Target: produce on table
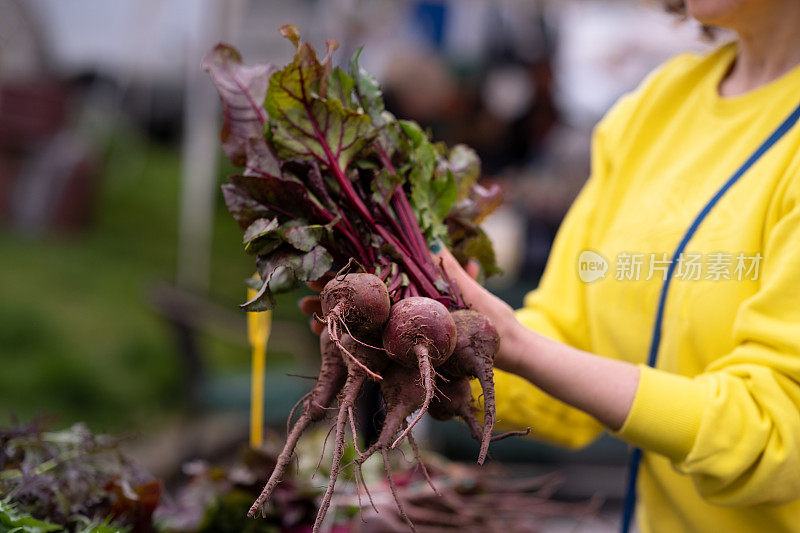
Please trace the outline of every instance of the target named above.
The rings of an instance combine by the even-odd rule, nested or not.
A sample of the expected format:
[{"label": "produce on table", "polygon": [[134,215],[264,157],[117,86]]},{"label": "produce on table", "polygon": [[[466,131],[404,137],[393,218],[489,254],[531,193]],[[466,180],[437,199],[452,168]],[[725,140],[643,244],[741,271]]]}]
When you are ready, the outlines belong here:
[{"label": "produce on table", "polygon": [[[500,531],[534,533],[549,530],[549,519],[560,519],[562,528],[576,531],[580,529],[592,530],[592,525],[599,525],[595,517],[603,502],[599,496],[579,501],[558,501],[553,496],[565,479],[558,474],[530,477],[514,477],[511,472],[497,465],[482,468],[456,463],[441,463],[433,456],[429,466],[434,483],[439,487],[438,493],[426,488],[426,480],[407,482],[397,491],[405,506],[402,511],[393,505],[388,505],[378,490],[373,489],[377,513],[365,513],[361,524],[355,524],[354,532],[400,532],[406,529],[406,519],[413,520],[418,533],[435,533],[458,530],[474,533],[494,533]],[[579,528],[581,522],[587,522],[585,528]],[[565,518],[572,527],[566,527]]]},{"label": "produce on table", "polygon": [[[575,524],[584,518],[590,519],[600,502],[597,498],[582,501],[554,497],[564,478],[557,474],[535,477],[524,475],[517,469],[512,472],[497,464],[483,467],[451,462],[428,451],[422,460],[413,465],[400,453],[391,456],[392,481],[388,480],[381,461],[367,461],[361,475],[351,467],[342,466],[335,497],[331,501],[325,528],[332,533],[403,532],[408,528],[396,506],[393,491],[402,502],[404,511],[420,533],[449,530],[456,527],[471,533],[493,533],[497,531],[537,532],[546,527],[549,519],[556,518]],[[156,513],[157,530],[172,533],[253,533],[282,531],[297,533],[310,531],[318,510],[319,488],[313,481],[314,472],[330,473],[334,463],[329,455],[319,464],[312,451],[322,446],[327,434],[324,428],[319,428],[300,443],[298,467],[277,486],[269,503],[264,506],[265,518],[257,521],[247,519],[246,511],[261,489],[261,481],[273,468],[278,454],[271,452],[273,439],[267,438],[268,445],[261,449],[245,449],[235,462],[212,465],[200,460],[187,463],[183,469],[190,479],[181,483],[173,498],[164,498]],[[345,463],[358,455],[351,442],[345,449]],[[358,493],[364,485],[368,487],[371,501],[362,501]]]},{"label": "produce on table", "polygon": [[162,489],[162,483],[135,466],[120,451],[118,447],[122,439],[109,436],[92,434],[84,424],[77,424],[63,431],[49,431],[43,420],[39,419],[31,423],[0,427],[0,532],[13,531],[25,532],[74,531],[97,533],[124,531],[140,532],[151,531],[153,513],[158,504]]},{"label": "produce on table", "polygon": [[[489,319],[466,308],[458,288],[429,253],[429,247],[443,242],[461,262],[476,259],[487,276],[497,272],[492,246],[479,224],[502,201],[499,189],[479,186],[480,162],[471,148],[433,143],[415,122],[397,119],[385,110],[377,82],[357,65],[360,51],[351,59],[349,73],[331,64],[336,43],[328,40],[326,56],[320,61],[312,47],[300,39],[296,26],[286,25],[280,31],[297,48],[292,63],[280,69],[268,65],[244,66],[236,49],[220,43],[202,61],[217,87],[223,106],[222,146],[233,163],[245,169],[222,187],[226,205],[244,232],[244,249],[255,256],[259,277],[257,295],[242,306],[249,311],[269,310],[274,304],[273,294],[321,277],[331,270],[340,272],[321,293],[324,325],[320,379],[303,402],[302,414],[291,430],[274,472],[248,514],[255,517],[278,484],[302,432],[311,423],[322,418],[338,392],[333,468],[315,525],[317,531],[331,502],[349,421],[355,442],[354,403],[366,380],[379,381],[388,414],[379,439],[355,461],[357,468],[371,454],[380,450],[391,484],[387,452],[401,441],[432,403],[451,403],[450,416],[474,417],[472,397],[464,393],[470,378],[478,377],[486,397],[483,430],[473,433],[482,443],[479,463],[485,459],[495,418],[492,365],[499,341]],[[435,390],[438,381],[463,392],[451,400]],[[416,409],[421,412],[410,424],[404,422]]]}]

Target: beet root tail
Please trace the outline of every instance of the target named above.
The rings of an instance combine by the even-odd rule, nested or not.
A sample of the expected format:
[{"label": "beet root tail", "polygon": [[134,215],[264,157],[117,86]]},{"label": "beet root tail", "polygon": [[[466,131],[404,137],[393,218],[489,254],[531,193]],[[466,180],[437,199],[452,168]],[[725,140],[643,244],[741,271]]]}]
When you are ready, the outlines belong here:
[{"label": "beet root tail", "polygon": [[418,446],[414,438],[412,433],[408,433],[408,439],[410,444],[416,460],[428,484],[437,496],[442,496],[442,494],[435,485],[428,471],[427,467],[421,457],[420,451]]},{"label": "beet root tail", "polygon": [[484,400],[484,423],[482,435],[480,453],[477,461],[479,465],[483,464],[487,456],[489,445],[492,440],[492,433],[496,417],[496,413],[495,394],[493,378],[493,370],[490,362],[487,365],[478,377],[483,392]]},{"label": "beet root tail", "polygon": [[402,503],[392,476],[390,467],[389,466],[388,452],[385,447],[381,447],[381,451],[384,467],[387,475],[387,479],[393,496],[401,516],[411,530],[411,531],[416,533],[416,529],[413,523],[408,516]]},{"label": "beet root tail", "polygon": [[311,421],[311,417],[304,413],[297,421],[288,436],[283,449],[277,460],[276,465],[269,479],[261,493],[251,507],[247,516],[254,519],[263,505],[270,497],[275,488],[281,480],[286,467],[290,462],[296,446],[299,439]]},{"label": "beet root tail", "polygon": [[338,413],[336,424],[336,432],[334,444],[334,452],[329,481],[327,488],[322,500],[313,528],[314,533],[318,532],[330,506],[333,493],[340,469],[340,465],[344,450],[345,430],[347,422],[348,407],[343,400]]},{"label": "beet root tail", "polygon": [[424,401],[417,415],[401,434],[393,443],[390,447],[393,449],[408,435],[411,430],[421,419],[428,410],[428,408],[434,396],[435,388],[435,376],[433,366],[430,360],[427,347],[422,344],[418,344],[414,349],[417,355],[419,368],[425,392]]},{"label": "beet root tail", "polygon": [[511,437],[521,436],[523,437],[529,435],[531,431],[531,427],[528,427],[524,430],[516,430],[507,432],[492,436],[490,440],[492,442],[496,442]]}]

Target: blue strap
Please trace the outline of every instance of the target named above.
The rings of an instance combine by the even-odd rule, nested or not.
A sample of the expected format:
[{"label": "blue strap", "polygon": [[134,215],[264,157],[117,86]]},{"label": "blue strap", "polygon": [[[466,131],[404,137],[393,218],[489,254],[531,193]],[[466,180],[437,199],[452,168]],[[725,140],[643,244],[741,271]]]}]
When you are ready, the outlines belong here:
[{"label": "blue strap", "polygon": [[[661,339],[663,318],[669,287],[680,256],[685,250],[689,242],[705,218],[724,195],[763,155],[795,125],[800,117],[800,104],[794,110],[713,196],[698,214],[681,240],[671,258],[664,283],[661,288],[652,335],[648,359],[648,366],[655,367]],[[636,484],[642,453],[641,449],[635,447],[629,458],[626,495],[624,501],[623,518],[621,528],[622,533],[628,533],[631,524],[635,506],[636,496]]]}]

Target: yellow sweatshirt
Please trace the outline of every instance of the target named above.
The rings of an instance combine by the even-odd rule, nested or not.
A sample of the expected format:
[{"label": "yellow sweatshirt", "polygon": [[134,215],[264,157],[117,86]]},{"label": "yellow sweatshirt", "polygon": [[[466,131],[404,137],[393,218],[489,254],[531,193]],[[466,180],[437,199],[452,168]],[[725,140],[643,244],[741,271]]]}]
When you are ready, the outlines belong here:
[{"label": "yellow sweatshirt", "polygon": [[[635,91],[620,100],[594,130],[591,177],[563,222],[539,288],[528,295],[518,317],[523,324],[543,334],[589,352],[642,365],[640,384],[629,416],[617,436],[645,450],[639,479],[638,522],[643,532],[800,531],[800,124],[792,129],[722,198],[690,242],[669,290],[657,369],[645,367],[658,297],[668,259],[699,210],[800,101],[800,67],[764,87],[738,97],[721,98],[716,89],[736,56],[736,45],[729,44],[706,56],[680,55],[656,71]],[[604,429],[596,420],[542,393],[522,378],[497,372],[498,418],[505,427],[533,426],[537,437],[574,448],[588,444]]]}]

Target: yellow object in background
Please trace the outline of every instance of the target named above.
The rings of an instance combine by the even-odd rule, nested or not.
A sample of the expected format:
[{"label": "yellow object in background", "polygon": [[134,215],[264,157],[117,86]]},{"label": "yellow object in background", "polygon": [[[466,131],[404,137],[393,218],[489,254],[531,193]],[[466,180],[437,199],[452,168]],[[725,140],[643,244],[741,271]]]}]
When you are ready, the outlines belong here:
[{"label": "yellow object in background", "polygon": [[[250,444],[252,448],[258,448],[262,445],[263,441],[264,399],[265,364],[267,343],[270,336],[272,315],[271,311],[264,311],[260,312],[247,312],[248,341],[251,348],[252,357],[251,380],[250,429]],[[248,287],[247,294],[248,301],[256,296],[256,291]]]}]

